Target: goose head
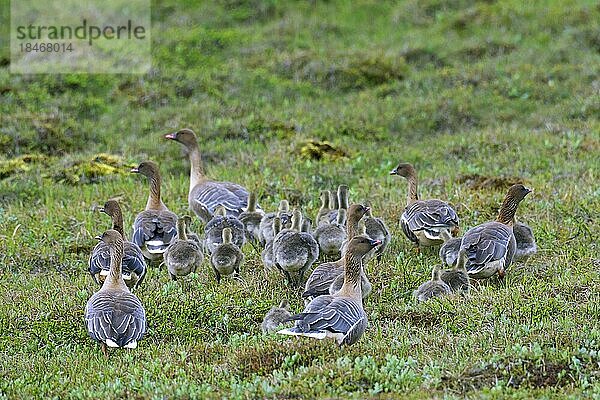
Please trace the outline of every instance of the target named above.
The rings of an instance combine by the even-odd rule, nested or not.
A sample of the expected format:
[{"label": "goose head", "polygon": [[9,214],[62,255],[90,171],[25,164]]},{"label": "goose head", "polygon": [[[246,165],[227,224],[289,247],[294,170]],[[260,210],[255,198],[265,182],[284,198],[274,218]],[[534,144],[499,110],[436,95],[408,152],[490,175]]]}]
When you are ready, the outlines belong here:
[{"label": "goose head", "polygon": [[166,139],[173,140],[182,144],[187,147],[192,147],[197,146],[197,139],[196,135],[193,130],[188,128],[184,128],[177,131],[173,133],[168,134],[164,136]]},{"label": "goose head", "polygon": [[157,176],[158,176],[159,172],[159,169],[157,164],[151,161],[145,161],[141,163],[140,163],[138,167],[132,168],[131,171],[133,173],[138,173],[150,178]]},{"label": "goose head", "polygon": [[405,178],[408,178],[415,175],[417,173],[411,163],[400,163],[397,167],[390,172],[390,175],[396,175],[401,176]]}]

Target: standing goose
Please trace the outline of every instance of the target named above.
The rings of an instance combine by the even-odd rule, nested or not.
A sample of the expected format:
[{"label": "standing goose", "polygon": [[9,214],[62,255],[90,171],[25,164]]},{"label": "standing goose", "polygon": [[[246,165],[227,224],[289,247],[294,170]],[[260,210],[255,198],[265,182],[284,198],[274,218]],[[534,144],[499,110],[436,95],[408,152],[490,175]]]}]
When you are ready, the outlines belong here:
[{"label": "standing goose", "polygon": [[260,224],[265,213],[261,211],[257,211],[256,206],[256,195],[254,192],[250,192],[248,200],[248,206],[246,211],[242,212],[239,216],[239,220],[243,223],[245,230],[246,236],[249,241],[253,243],[258,243],[260,239]]},{"label": "standing goose", "polygon": [[[301,231],[302,223],[302,215],[300,211],[296,209],[292,215],[292,228],[280,231],[273,241],[273,256],[275,265],[287,278],[288,284],[293,285],[298,285],[302,282],[305,271],[315,262],[319,255],[319,246],[311,234]],[[295,279],[292,278],[292,274],[296,275]]]},{"label": "standing goose", "polygon": [[442,232],[446,231],[449,235],[458,232],[459,219],[454,209],[447,203],[437,199],[419,200],[418,193],[418,181],[416,171],[412,165],[407,163],[402,163],[389,173],[392,175],[398,175],[407,179],[409,184],[407,199],[407,204],[403,213],[400,219],[401,227],[407,238],[417,246],[433,246],[443,243]]},{"label": "standing goose", "polygon": [[[273,240],[270,240],[265,246],[261,254],[261,256],[265,270],[269,271],[275,269],[275,263],[273,255]],[[273,226],[272,231],[275,236],[281,231],[281,220],[279,217],[275,217],[272,221]]]},{"label": "standing goose", "polygon": [[271,241],[275,236],[272,229],[273,225],[273,220],[276,216],[280,218],[281,224],[282,229],[287,229],[291,227],[291,214],[289,211],[289,202],[286,200],[281,200],[279,204],[277,212],[271,212],[264,215],[261,221],[260,226],[260,240],[263,245]]},{"label": "standing goose", "polygon": [[458,259],[453,269],[442,271],[440,275],[440,279],[448,285],[453,292],[458,293],[468,293],[470,288],[469,277],[465,266],[466,260],[465,253],[460,251]]},{"label": "standing goose", "polygon": [[356,343],[364,333],[367,325],[367,316],[363,308],[361,289],[361,280],[364,255],[370,251],[381,242],[361,236],[352,239],[344,256],[345,278],[341,290],[332,295],[322,295],[315,298],[307,305],[302,313],[294,315],[288,319],[296,321],[295,326],[291,328],[281,330],[277,333],[298,336],[305,336],[320,339],[331,337],[335,339],[339,345],[350,345]]},{"label": "standing goose", "polygon": [[218,205],[212,218],[205,227],[205,247],[211,255],[218,245],[222,243],[223,237],[223,229],[230,228],[232,235],[232,243],[240,248],[245,244],[246,236],[244,225],[238,218],[230,215],[226,215],[226,210],[224,206]]},{"label": "standing goose", "polygon": [[291,317],[291,313],[289,311],[289,304],[286,300],[282,300],[278,307],[273,307],[267,312],[261,325],[261,329],[264,334],[270,333],[274,332]]},{"label": "standing goose", "polygon": [[338,220],[338,210],[343,209],[348,211],[349,203],[349,187],[346,185],[339,185],[337,192],[337,198],[335,192],[333,192],[333,203],[330,196],[330,206],[335,205],[332,209],[328,214],[330,224]]},{"label": "standing goose", "polygon": [[183,218],[185,223],[186,229],[186,235],[188,239],[192,240],[198,244],[198,245],[202,246],[202,241],[198,235],[199,234],[197,234],[191,230],[192,219],[189,215],[185,215],[181,218]]},{"label": "standing goose", "polygon": [[314,237],[319,245],[320,253],[326,256],[336,257],[339,260],[341,247],[347,239],[347,234],[345,226],[346,218],[346,209],[339,209],[337,216],[337,221],[334,223],[323,223],[317,227],[314,233]]},{"label": "standing goose", "polygon": [[432,270],[432,279],[424,283],[417,289],[413,292],[413,296],[419,301],[426,301],[434,297],[438,297],[446,295],[452,292],[451,288],[445,282],[441,280],[441,270],[439,265],[436,265]]},{"label": "standing goose", "polygon": [[196,272],[197,268],[201,265],[204,256],[200,245],[193,240],[188,239],[186,232],[186,217],[180,217],[177,221],[177,236],[167,248],[163,255],[169,274],[172,280],[177,280],[178,277],[183,277],[188,275],[192,272]]},{"label": "standing goose", "polygon": [[328,218],[328,214],[331,210],[330,203],[331,192],[327,190],[323,190],[325,191],[321,191],[320,198],[321,204],[319,210],[315,219],[316,226],[318,226],[323,222],[329,222]]},{"label": "standing goose", "polygon": [[[343,254],[348,244],[344,244],[342,248],[342,257],[336,261],[323,263],[317,266],[310,275],[305,284],[305,289],[302,295],[303,298],[310,299],[320,295],[329,294],[332,283],[339,277],[344,277],[344,259]],[[346,229],[347,237],[349,241],[360,234],[359,223],[362,218],[367,212],[367,208],[360,204],[353,204],[348,210],[346,225]],[[365,274],[362,278],[362,289],[365,290],[371,286]]]},{"label": "standing goose", "polygon": [[[104,206],[100,210],[112,218],[112,229],[118,232],[123,237],[124,245],[124,250],[122,262],[122,275],[125,282],[130,289],[136,288],[140,285],[144,278],[146,273],[146,262],[139,246],[125,239],[123,227],[123,216],[118,202],[112,199],[105,202]],[[97,245],[95,246],[89,259],[89,271],[97,284],[102,285],[110,270],[110,248],[104,241],[99,241]]]},{"label": "standing goose", "polygon": [[247,190],[241,185],[229,182],[221,181],[216,181],[208,179],[204,173],[200,152],[196,135],[191,129],[184,128],[174,133],[165,135],[165,138],[176,141],[184,145],[188,153],[190,164],[190,185],[188,198],[189,206],[200,219],[205,223],[209,222],[217,206],[221,205],[225,207],[227,215],[238,217],[242,210],[246,208],[249,194]]},{"label": "standing goose", "polygon": [[177,215],[170,211],[161,200],[161,178],[158,166],[153,162],[147,161],[141,163],[137,168],[133,168],[130,172],[142,174],[150,180],[150,191],[145,210],[138,214],[135,219],[133,226],[133,231],[132,242],[139,246],[142,252],[147,259],[153,262],[160,260],[164,252],[171,241],[176,235]]},{"label": "standing goose", "polygon": [[514,257],[514,260],[522,260],[524,261],[537,252],[537,247],[535,239],[532,228],[526,224],[519,222],[515,222],[513,226],[513,233],[515,237],[516,245],[516,249]]},{"label": "standing goose", "polygon": [[222,276],[228,276],[234,274],[239,277],[240,271],[240,266],[244,259],[244,256],[239,247],[232,243],[232,233],[231,228],[224,228],[222,232],[222,243],[217,246],[211,256],[211,262],[218,284],[220,281]]},{"label": "standing goose", "polygon": [[383,243],[379,246],[378,246],[374,254],[377,258],[378,261],[380,261],[387,246],[391,240],[391,234],[389,230],[384,222],[381,218],[373,217],[371,207],[367,207],[367,212],[363,219],[364,221],[366,233],[367,236],[373,239],[379,240]]},{"label": "standing goose", "polygon": [[110,270],[100,290],[92,295],[85,306],[85,319],[88,332],[91,338],[101,343],[103,354],[108,357],[107,347],[116,347],[135,348],[146,332],[146,320],[145,311],[139,299],[129,289],[123,279],[121,272],[123,253],[123,239],[119,232],[112,230],[108,230],[101,236],[96,237],[109,246],[110,256]]},{"label": "standing goose", "polygon": [[502,278],[513,260],[516,250],[516,242],[513,230],[514,218],[519,204],[532,190],[521,184],[515,184],[509,188],[495,221],[485,223],[469,229],[462,238],[460,250],[465,252],[467,258],[466,267],[471,278],[480,279],[488,278],[497,273]]},{"label": "standing goose", "polygon": [[443,231],[441,236],[444,242],[439,251],[439,256],[443,264],[450,267],[455,266],[457,261],[461,243],[462,241],[462,237],[453,237],[447,232]]}]

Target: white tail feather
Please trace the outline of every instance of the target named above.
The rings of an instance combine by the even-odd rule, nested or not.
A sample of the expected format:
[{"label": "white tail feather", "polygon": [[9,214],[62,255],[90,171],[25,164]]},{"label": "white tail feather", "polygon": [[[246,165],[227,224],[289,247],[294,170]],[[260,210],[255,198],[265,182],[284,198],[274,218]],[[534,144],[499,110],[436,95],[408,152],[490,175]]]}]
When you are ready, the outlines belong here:
[{"label": "white tail feather", "polygon": [[276,333],[281,334],[282,334],[294,336],[302,336],[314,338],[321,340],[326,338],[328,333],[324,332],[296,332],[286,328],[281,330]]}]

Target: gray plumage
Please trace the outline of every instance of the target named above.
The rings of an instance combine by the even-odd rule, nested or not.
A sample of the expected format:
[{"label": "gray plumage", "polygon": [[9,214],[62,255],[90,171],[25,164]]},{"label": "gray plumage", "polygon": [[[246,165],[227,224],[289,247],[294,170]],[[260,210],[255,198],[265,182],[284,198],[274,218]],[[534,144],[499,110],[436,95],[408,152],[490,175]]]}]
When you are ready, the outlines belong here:
[{"label": "gray plumage", "polygon": [[349,187],[346,185],[338,185],[337,197],[333,191],[333,198],[330,198],[330,206],[331,210],[328,214],[328,218],[330,223],[335,223],[339,219],[338,214],[338,210],[343,209],[348,211],[349,203]]},{"label": "gray plumage", "polygon": [[263,320],[261,324],[261,328],[262,332],[266,334],[271,333],[276,331],[284,324],[288,321],[292,315],[289,311],[289,305],[286,300],[282,300],[279,306],[273,307],[268,311]]},{"label": "gray plumage", "polygon": [[337,221],[333,223],[323,223],[317,227],[314,233],[314,237],[318,244],[319,244],[320,254],[333,257],[340,257],[340,251],[343,244],[347,238],[346,227],[345,229],[346,209],[339,209],[337,217]]},{"label": "gray plumage", "polygon": [[371,208],[369,206],[367,213],[363,218],[365,229],[365,234],[369,237],[373,239],[379,240],[383,243],[376,248],[374,254],[378,259],[380,261],[384,252],[389,244],[391,240],[391,233],[382,219],[377,217],[373,217]]},{"label": "gray plumage", "polygon": [[[236,217],[247,207],[248,192],[243,186],[231,182],[210,180],[204,174],[199,147],[196,135],[191,129],[185,128],[171,134],[166,135],[165,138],[179,142],[185,147],[188,153],[190,164],[190,187],[188,197],[189,206],[194,212],[204,223],[208,223],[211,219],[216,209],[220,205],[226,209],[226,215]],[[260,205],[256,207],[260,210]]]},{"label": "gray plumage", "polygon": [[98,238],[109,246],[111,255],[111,263],[110,272],[100,290],[93,295],[88,301],[85,308],[85,320],[88,332],[91,338],[101,343],[103,352],[107,357],[106,347],[120,347],[135,348],[146,332],[146,320],[145,311],[137,296],[130,292],[121,275],[121,262],[123,255],[123,239],[117,231],[109,230]]},{"label": "gray plumage", "polygon": [[[275,269],[275,261],[273,255],[273,240],[269,240],[271,241],[267,242],[261,254],[261,256],[265,270],[269,271]],[[275,217],[272,222],[272,230],[275,236],[281,231],[281,221],[279,217]]]},{"label": "gray plumage", "polygon": [[[365,272],[363,266],[363,270],[361,274],[361,297],[364,299],[371,293],[372,289],[372,285],[367,276]],[[344,282],[344,275],[343,271],[335,277],[328,289],[328,294],[334,294],[339,291],[342,287]],[[365,256],[363,259],[363,264],[367,257]]]},{"label": "gray plumage", "polygon": [[432,279],[424,283],[417,289],[413,292],[413,296],[419,301],[426,301],[432,298],[446,295],[452,292],[450,286],[440,279],[440,275],[441,275],[439,266],[435,266],[432,271]]},{"label": "gray plumage", "polygon": [[365,254],[381,243],[364,237],[356,237],[348,244],[348,249],[344,257],[345,281],[341,290],[332,295],[324,295],[316,297],[307,304],[303,312],[292,316],[290,320],[296,321],[294,327],[282,330],[277,333],[296,336],[306,336],[321,339],[331,337],[335,339],[339,345],[350,345],[356,343],[367,329],[367,316],[363,308],[360,285],[360,276],[362,268],[362,260]]},{"label": "gray plumage", "polygon": [[245,258],[239,247],[232,243],[232,232],[230,228],[224,228],[222,232],[222,244],[217,245],[211,256],[211,264],[216,276],[217,282],[220,282],[222,276],[228,276],[234,274],[239,275],[240,271],[240,266]]},{"label": "gray plumage", "polygon": [[456,266],[452,269],[441,271],[440,275],[440,279],[447,284],[454,293],[468,293],[470,289],[470,285],[469,278],[467,271],[465,267],[466,259],[464,252],[458,258]]},{"label": "gray plumage", "polygon": [[204,256],[201,247],[194,241],[187,238],[186,231],[185,218],[183,217],[178,219],[177,228],[177,237],[167,248],[163,255],[167,269],[172,280],[176,280],[177,278],[186,276],[193,272],[196,272],[202,263]]},{"label": "gray plumage", "polygon": [[176,235],[176,230],[177,216],[166,207],[161,198],[161,179],[159,170],[157,165],[149,160],[141,163],[137,168],[132,169],[132,172],[141,174],[147,177],[150,181],[150,191],[145,210],[139,213],[136,217],[133,226],[132,242],[139,246],[142,252],[147,259],[154,262],[162,259],[162,255],[171,241]]},{"label": "gray plumage", "polygon": [[516,245],[516,250],[514,256],[514,260],[520,260],[525,261],[531,256],[537,253],[537,247],[534,234],[532,228],[526,224],[520,222],[516,222],[513,226],[513,233],[515,237]]},{"label": "gray plumage", "polygon": [[458,257],[458,252],[459,252],[462,240],[462,237],[449,237],[440,248],[439,252],[439,256],[443,264],[452,267],[456,264]]},{"label": "gray plumage", "polygon": [[234,216],[226,215],[224,207],[218,207],[217,210],[210,221],[205,227],[205,247],[211,255],[218,245],[222,243],[223,229],[226,228],[230,228],[232,233],[232,243],[240,248],[244,245],[246,238],[245,228],[242,222]]},{"label": "gray plumage", "polygon": [[260,233],[260,240],[261,244],[265,245],[273,240],[274,236],[272,228],[273,224],[273,220],[275,217],[279,217],[281,221],[281,225],[282,229],[287,229],[291,228],[291,218],[292,214],[289,211],[289,204],[287,200],[281,200],[277,212],[271,212],[264,215],[262,219],[259,227]]},{"label": "gray plumage", "polygon": [[[302,282],[305,271],[315,262],[319,255],[319,248],[317,243],[311,234],[300,231],[302,224],[302,216],[299,210],[295,210],[292,217],[292,228],[281,230],[273,240],[273,254],[275,265],[286,277],[289,284],[297,285]],[[293,274],[296,277],[292,278]]]},{"label": "gray plumage", "polygon": [[260,224],[265,213],[260,210],[259,212],[256,208],[256,197],[255,193],[250,193],[248,201],[248,206],[247,210],[241,213],[238,219],[243,223],[246,234],[247,240],[253,243],[260,243]]}]

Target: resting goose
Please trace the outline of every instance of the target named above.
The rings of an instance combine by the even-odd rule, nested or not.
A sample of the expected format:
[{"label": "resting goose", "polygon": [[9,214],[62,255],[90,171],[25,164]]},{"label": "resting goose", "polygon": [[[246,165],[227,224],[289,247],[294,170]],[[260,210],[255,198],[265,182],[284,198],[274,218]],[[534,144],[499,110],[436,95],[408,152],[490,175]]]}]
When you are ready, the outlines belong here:
[{"label": "resting goose", "polygon": [[334,223],[323,223],[317,227],[314,233],[314,237],[319,245],[320,253],[327,256],[340,258],[340,251],[342,246],[347,239],[347,234],[345,226],[346,218],[346,209],[339,209],[337,216],[337,221]]},{"label": "resting goose", "polygon": [[361,280],[364,255],[370,252],[376,246],[381,242],[361,236],[352,239],[344,256],[345,278],[341,290],[332,295],[322,295],[315,298],[306,306],[303,312],[292,316],[289,320],[296,321],[294,327],[281,330],[277,333],[298,336],[305,336],[320,339],[328,337],[334,338],[339,345],[350,345],[356,343],[363,334],[367,326],[367,316],[363,308],[361,289]]},{"label": "resting goose", "polygon": [[437,199],[419,200],[418,193],[418,183],[416,171],[412,165],[407,163],[402,163],[389,173],[392,175],[398,175],[407,179],[409,184],[407,199],[407,204],[403,213],[400,219],[400,223],[403,231],[407,238],[417,246],[433,246],[443,243],[442,232],[445,231],[450,235],[458,233],[459,219],[454,209],[447,203]]},{"label": "resting goose", "polygon": [[187,149],[190,163],[190,185],[188,198],[189,206],[200,219],[206,224],[210,221],[217,206],[222,205],[226,208],[227,215],[237,217],[247,206],[247,202],[249,194],[247,190],[241,185],[229,182],[221,181],[216,181],[208,179],[204,173],[200,152],[196,135],[191,129],[185,128],[173,133],[165,135],[165,138],[181,143]]},{"label": "resting goose", "polygon": [[440,279],[448,285],[453,292],[458,293],[468,293],[470,288],[469,277],[465,265],[466,261],[465,252],[460,252],[456,265],[451,269],[442,271],[440,275]]},{"label": "resting goose", "polygon": [[[338,210],[342,209],[347,210],[349,206],[349,187],[346,185],[339,185],[337,192],[337,197],[335,197],[335,191],[333,195],[335,207],[332,207],[332,209],[328,214],[330,223],[333,223],[338,220]],[[330,207],[331,205],[331,199],[330,201]]]},{"label": "resting goose", "polygon": [[[144,278],[146,273],[146,262],[139,246],[125,239],[123,227],[123,216],[118,202],[112,199],[105,202],[104,206],[100,210],[112,218],[112,229],[118,232],[124,239],[124,250],[122,262],[122,275],[125,282],[130,289],[136,288],[140,285]],[[110,248],[104,241],[99,241],[97,245],[95,246],[89,259],[89,271],[97,284],[102,285],[110,270]]]},{"label": "resting goose", "polygon": [[188,238],[186,232],[186,220],[184,216],[177,219],[177,236],[167,248],[163,255],[169,274],[172,280],[189,275],[191,272],[195,272],[202,263],[204,256],[202,252],[201,246],[194,241]]},{"label": "resting goose", "polygon": [[331,192],[327,190],[323,190],[325,191],[321,191],[320,198],[321,204],[315,220],[317,227],[323,223],[329,223],[328,215],[331,210],[330,203]]},{"label": "resting goose", "polygon": [[[310,275],[305,284],[305,289],[302,295],[303,298],[310,299],[320,295],[328,294],[332,285],[336,278],[344,276],[344,259],[343,254],[348,244],[344,244],[342,248],[342,257],[336,261],[323,263],[317,266]],[[362,205],[358,204],[354,204],[348,208],[348,214],[346,224],[346,230],[348,241],[361,234],[359,226],[359,222],[368,210]],[[371,284],[363,273],[361,287],[366,296],[370,290]]]},{"label": "resting goose", "polygon": [[[261,254],[262,261],[264,266],[267,271],[271,270],[275,268],[275,264],[273,256],[273,240],[270,240],[265,246]],[[272,231],[275,236],[281,231],[281,220],[279,217],[275,217],[272,221],[273,226]]]},{"label": "resting goose", "polygon": [[232,243],[232,232],[231,228],[224,228],[222,231],[222,243],[217,246],[211,256],[211,262],[218,284],[220,281],[222,276],[228,276],[234,274],[239,277],[240,271],[240,266],[244,259],[244,256],[239,247]]},{"label": "resting goose", "polygon": [[[319,246],[311,234],[301,231],[302,221],[302,215],[300,211],[296,209],[292,215],[292,227],[289,229],[284,229],[277,234],[273,241],[273,256],[275,265],[287,278],[288,284],[293,285],[298,285],[302,282],[305,271],[315,262],[319,255]],[[292,274],[296,275],[295,279],[292,279]]]},{"label": "resting goose", "polygon": [[281,200],[279,204],[277,212],[271,212],[264,215],[261,221],[260,226],[260,242],[264,245],[272,240],[274,236],[272,228],[273,224],[273,220],[276,216],[280,217],[282,229],[287,229],[291,227],[291,214],[289,211],[289,204],[287,200]]},{"label": "resting goose", "polygon": [[286,300],[282,300],[279,306],[273,307],[267,312],[261,325],[261,329],[264,334],[266,334],[274,332],[281,327],[281,325],[288,321],[292,314],[289,311],[289,304]]},{"label": "resting goose", "polygon": [[363,219],[367,236],[373,239],[379,240],[383,243],[375,249],[374,257],[375,255],[380,262],[387,245],[391,242],[391,234],[389,230],[384,222],[381,218],[373,217],[371,207],[367,207],[367,211]]},{"label": "resting goose", "polygon": [[147,260],[154,262],[162,259],[162,255],[171,241],[176,235],[177,215],[170,211],[161,200],[161,178],[158,166],[153,162],[147,161],[141,163],[137,168],[133,168],[130,172],[142,174],[150,180],[150,191],[145,210],[138,214],[135,219],[133,226],[133,231],[132,242],[139,246]]},{"label": "resting goose", "polygon": [[441,280],[441,275],[440,266],[436,265],[432,271],[432,279],[420,285],[418,289],[413,292],[413,296],[419,301],[426,301],[434,297],[437,297],[449,294],[452,292],[450,286]]},{"label": "resting goose", "polygon": [[439,252],[439,256],[443,264],[450,267],[455,266],[457,261],[461,243],[463,237],[453,237],[447,232],[443,231],[441,236],[444,242],[440,248]]},{"label": "resting goose", "polygon": [[103,354],[108,357],[107,347],[114,347],[135,348],[146,332],[146,317],[144,308],[135,294],[131,293],[124,281],[121,273],[123,254],[123,239],[120,233],[114,230],[108,230],[103,235],[96,238],[101,240],[109,247],[110,257],[110,270],[100,290],[92,295],[85,306],[85,320],[88,332],[91,338],[101,343]]},{"label": "resting goose", "polygon": [[205,227],[205,246],[209,253],[212,254],[218,245],[222,243],[223,236],[222,232],[224,228],[230,228],[232,235],[232,243],[240,248],[244,245],[246,237],[245,229],[243,223],[236,217],[230,215],[226,215],[226,208],[218,205],[212,218]]},{"label": "resting goose", "polygon": [[506,270],[513,261],[517,246],[513,230],[514,218],[519,204],[531,190],[520,183],[509,188],[495,221],[485,223],[469,229],[462,238],[460,250],[465,252],[467,260],[466,267],[470,277],[476,279],[487,279],[497,273],[502,278]]},{"label": "resting goose", "polygon": [[265,213],[261,211],[257,211],[256,206],[256,195],[254,192],[250,192],[248,200],[248,206],[246,211],[242,212],[239,216],[239,220],[243,223],[245,230],[247,239],[253,243],[258,243],[260,240],[260,224]]},{"label": "resting goose", "polygon": [[514,257],[514,260],[521,260],[525,261],[531,256],[537,253],[537,247],[535,239],[532,228],[526,224],[519,222],[515,222],[513,226],[513,233],[515,237],[516,245],[516,249]]}]

